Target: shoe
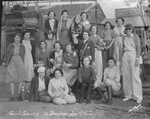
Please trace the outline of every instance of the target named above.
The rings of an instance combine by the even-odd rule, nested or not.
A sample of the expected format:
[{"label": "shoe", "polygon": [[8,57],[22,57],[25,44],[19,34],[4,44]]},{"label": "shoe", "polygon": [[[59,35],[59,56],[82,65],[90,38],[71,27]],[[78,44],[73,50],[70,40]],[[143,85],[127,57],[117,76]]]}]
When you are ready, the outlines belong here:
[{"label": "shoe", "polygon": [[15,98],[13,97],[11,97],[10,101],[13,102],[15,101]]},{"label": "shoe", "polygon": [[91,103],[90,99],[87,99],[86,101],[87,103]]},{"label": "shoe", "polygon": [[21,101],[21,97],[19,97],[21,96],[17,97],[17,101]]},{"label": "shoe", "polygon": [[138,99],[136,102],[139,104],[143,101]]},{"label": "shoe", "polygon": [[83,103],[84,102],[84,98],[81,98],[79,101],[79,103]]},{"label": "shoe", "polygon": [[127,101],[131,99],[129,98],[124,98],[123,101]]}]

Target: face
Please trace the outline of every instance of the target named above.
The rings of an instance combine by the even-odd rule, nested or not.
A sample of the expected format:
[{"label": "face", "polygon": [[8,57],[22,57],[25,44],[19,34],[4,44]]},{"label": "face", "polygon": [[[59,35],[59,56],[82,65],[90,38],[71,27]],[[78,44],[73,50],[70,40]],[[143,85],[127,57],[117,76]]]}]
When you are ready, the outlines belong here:
[{"label": "face", "polygon": [[115,63],[114,64],[114,60],[109,60],[108,62],[108,66],[111,67],[113,67]]},{"label": "face", "polygon": [[67,20],[68,16],[68,13],[67,12],[63,12],[62,17],[63,20]]},{"label": "face", "polygon": [[60,50],[60,46],[61,47],[59,43],[55,43],[55,48],[56,50]]},{"label": "face", "polygon": [[89,36],[87,32],[85,32],[83,33],[83,37],[86,41],[89,37]]},{"label": "face", "polygon": [[93,26],[91,30],[93,32],[91,33],[96,33],[97,31],[97,30],[96,26]]},{"label": "face", "polygon": [[54,12],[50,12],[49,14],[49,18],[52,19],[54,19],[54,15],[55,17]]},{"label": "face", "polygon": [[55,78],[58,79],[62,76],[59,70],[55,71]]},{"label": "face", "polygon": [[77,24],[80,22],[80,18],[78,17],[77,18],[76,16],[75,21]]},{"label": "face", "polygon": [[117,22],[118,26],[122,25],[123,23],[124,22],[120,19],[118,19]]},{"label": "face", "polygon": [[127,35],[131,35],[132,33],[132,28],[126,28],[125,31]]},{"label": "face", "polygon": [[69,54],[72,50],[71,49],[71,45],[67,45],[66,48],[66,50]]},{"label": "face", "polygon": [[46,47],[46,43],[45,42],[41,42],[40,45],[40,46],[42,49]]},{"label": "face", "polygon": [[53,35],[52,34],[48,34],[48,39],[52,40],[53,39]]},{"label": "face", "polygon": [[27,31],[24,35],[25,40],[30,40],[30,33],[28,32]]},{"label": "face", "polygon": [[16,35],[14,38],[14,42],[16,43],[20,43],[21,38],[19,37],[21,36]]},{"label": "face", "polygon": [[110,29],[110,24],[108,23],[106,23],[105,27],[106,29]]},{"label": "face", "polygon": [[83,13],[81,17],[83,21],[87,19],[87,17],[85,13]]},{"label": "face", "polygon": [[45,72],[39,72],[39,76],[40,78],[44,78],[45,74]]},{"label": "face", "polygon": [[85,57],[87,58],[84,58],[83,62],[84,66],[88,66],[90,63],[90,62],[89,58]]}]

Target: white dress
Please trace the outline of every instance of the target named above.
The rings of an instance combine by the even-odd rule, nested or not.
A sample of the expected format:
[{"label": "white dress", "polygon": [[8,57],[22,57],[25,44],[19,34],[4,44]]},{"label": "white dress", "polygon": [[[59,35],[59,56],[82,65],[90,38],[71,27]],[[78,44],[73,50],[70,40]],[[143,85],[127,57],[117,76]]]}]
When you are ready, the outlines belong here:
[{"label": "white dress", "polygon": [[27,81],[31,81],[34,75],[33,66],[33,57],[31,53],[32,49],[32,47],[30,41],[26,40],[23,40],[22,44],[25,46],[25,58],[24,56],[25,67],[27,74]]},{"label": "white dress", "polygon": [[[95,62],[94,60],[93,64],[96,74],[96,78],[97,78],[94,84],[94,87],[98,87],[100,82],[102,81],[103,70],[102,57],[102,51],[97,49],[96,47],[95,50]],[[94,43],[94,45],[101,45],[99,44],[103,41],[102,40],[97,34],[95,38],[92,34],[90,37],[90,38]]]}]

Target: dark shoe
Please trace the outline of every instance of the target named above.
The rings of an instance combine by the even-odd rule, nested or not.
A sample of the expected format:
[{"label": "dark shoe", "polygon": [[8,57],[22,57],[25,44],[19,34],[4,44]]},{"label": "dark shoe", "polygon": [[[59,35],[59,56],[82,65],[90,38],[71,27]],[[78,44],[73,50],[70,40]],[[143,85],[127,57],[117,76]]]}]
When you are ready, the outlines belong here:
[{"label": "dark shoe", "polygon": [[108,97],[107,104],[112,104],[112,89],[110,85],[108,86],[107,87],[107,91]]},{"label": "dark shoe", "polygon": [[79,101],[79,103],[83,103],[84,102],[84,98],[81,98]]},{"label": "dark shoe", "polygon": [[111,105],[113,102],[114,101],[110,100],[106,102],[107,105]]},{"label": "dark shoe", "polygon": [[21,96],[17,97],[17,101],[21,101],[21,97],[19,97]]},{"label": "dark shoe", "polygon": [[15,101],[15,98],[13,97],[11,97],[10,101],[13,102]]},{"label": "dark shoe", "polygon": [[91,103],[90,99],[88,99],[87,98],[86,103]]},{"label": "dark shoe", "polygon": [[95,90],[99,96],[101,101],[102,97],[103,94],[100,88],[98,87],[96,88],[95,89]]}]

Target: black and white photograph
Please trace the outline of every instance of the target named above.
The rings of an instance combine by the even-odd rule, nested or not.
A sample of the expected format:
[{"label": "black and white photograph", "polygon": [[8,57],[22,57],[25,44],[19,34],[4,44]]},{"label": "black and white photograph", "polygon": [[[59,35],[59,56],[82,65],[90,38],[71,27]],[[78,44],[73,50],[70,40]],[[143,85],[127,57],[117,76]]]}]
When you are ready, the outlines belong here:
[{"label": "black and white photograph", "polygon": [[150,0],[37,0],[24,0],[16,1],[1,0],[0,39],[0,119],[150,119]]}]

